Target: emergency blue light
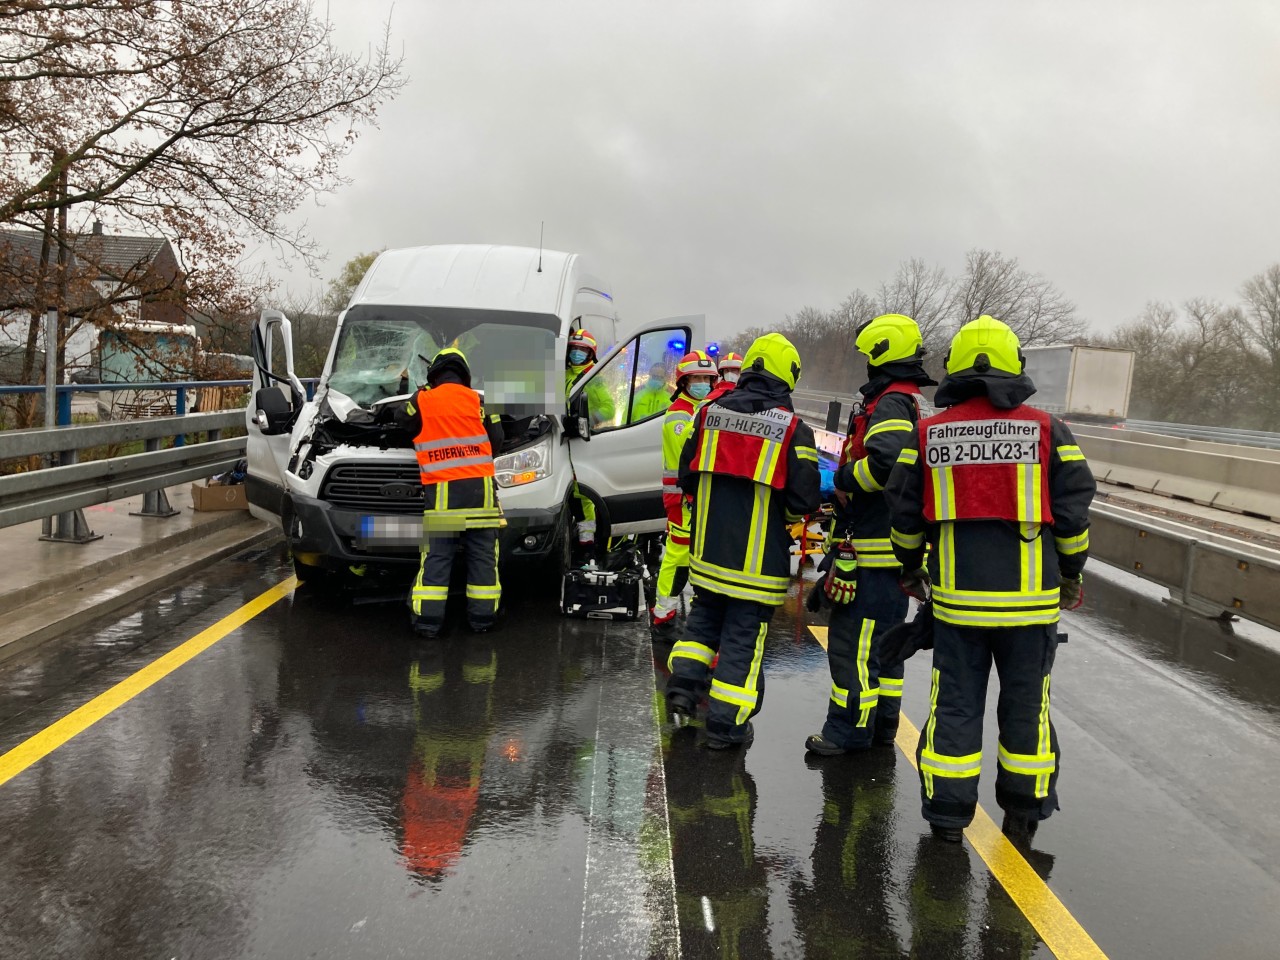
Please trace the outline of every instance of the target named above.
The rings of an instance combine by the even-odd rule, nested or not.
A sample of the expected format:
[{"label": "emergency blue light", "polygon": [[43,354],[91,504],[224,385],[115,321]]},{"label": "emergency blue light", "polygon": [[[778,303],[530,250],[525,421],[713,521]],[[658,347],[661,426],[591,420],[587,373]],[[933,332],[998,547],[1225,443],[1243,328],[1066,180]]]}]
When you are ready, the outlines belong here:
[{"label": "emergency blue light", "polygon": [[707,347],[707,353],[711,356],[717,356],[719,352],[719,347],[717,343],[710,343]]},{"label": "emergency blue light", "polygon": [[685,343],[682,339],[674,338],[669,341],[668,345],[671,350],[678,352],[683,352],[685,347]]}]

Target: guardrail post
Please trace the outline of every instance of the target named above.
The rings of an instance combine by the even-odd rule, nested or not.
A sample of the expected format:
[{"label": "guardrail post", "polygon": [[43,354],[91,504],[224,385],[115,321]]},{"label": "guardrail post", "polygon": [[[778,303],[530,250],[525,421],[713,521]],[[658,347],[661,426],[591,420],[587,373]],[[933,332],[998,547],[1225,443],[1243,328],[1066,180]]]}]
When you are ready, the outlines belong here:
[{"label": "guardrail post", "polygon": [[[185,416],[187,411],[186,408],[186,387],[177,387],[176,392],[175,413],[179,416]],[[174,437],[174,446],[179,447],[185,445],[185,438],[183,434],[179,433]]]},{"label": "guardrail post", "polygon": [[[145,492],[142,510],[130,512],[130,515],[144,517],[169,518],[177,515],[181,512],[173,508],[167,498],[167,494],[164,488],[153,490]],[[161,449],[161,442],[160,437],[144,440],[144,452],[153,452]]]},{"label": "guardrail post", "polygon": [[[102,539],[102,535],[95,534],[88,526],[82,510],[78,509],[56,515],[53,519],[51,533],[46,527],[39,539],[55,542],[77,543],[82,544]],[[78,462],[78,451],[72,450],[58,454],[58,464],[64,466]]]},{"label": "guardrail post", "polygon": [[828,432],[839,432],[841,427],[841,401],[832,399],[829,403],[825,428]]}]

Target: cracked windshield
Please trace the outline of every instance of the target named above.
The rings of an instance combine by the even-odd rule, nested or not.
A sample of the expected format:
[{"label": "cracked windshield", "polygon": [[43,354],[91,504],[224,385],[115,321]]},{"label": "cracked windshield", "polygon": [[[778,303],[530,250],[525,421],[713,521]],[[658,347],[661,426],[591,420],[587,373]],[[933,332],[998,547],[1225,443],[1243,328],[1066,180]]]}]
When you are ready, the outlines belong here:
[{"label": "cracked windshield", "polygon": [[367,306],[353,307],[344,318],[329,382],[331,387],[365,407],[390,397],[406,394],[425,384],[430,360],[440,349],[451,346],[461,349],[469,360],[474,387],[484,393],[486,409],[521,417],[554,409],[557,402],[557,382],[563,375],[555,361],[558,318],[552,315],[481,310]]}]

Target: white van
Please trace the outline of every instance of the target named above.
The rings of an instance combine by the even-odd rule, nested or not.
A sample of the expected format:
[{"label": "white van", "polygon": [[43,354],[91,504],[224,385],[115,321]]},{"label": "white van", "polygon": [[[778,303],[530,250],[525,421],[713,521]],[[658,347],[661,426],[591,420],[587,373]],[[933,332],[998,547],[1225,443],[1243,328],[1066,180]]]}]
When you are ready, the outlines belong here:
[{"label": "white van", "polygon": [[[618,338],[618,318],[609,286],[589,272],[579,255],[527,248],[483,245],[444,245],[384,251],[371,266],[342,314],[314,400],[309,401],[293,369],[289,319],[277,310],[265,309],[252,330],[253,396],[247,408],[248,499],[254,516],[282,523],[301,579],[319,582],[366,565],[416,564],[423,499],[411,437],[394,423],[393,414],[425,379],[427,366],[437,350],[455,344],[466,354],[487,412],[503,415],[505,440],[494,461],[506,524],[501,539],[503,560],[551,558],[558,569],[567,556],[574,484],[597,504],[597,537],[663,530],[661,413],[633,421],[633,398],[657,364],[673,375],[676,361],[704,337],[703,317],[681,317],[642,324]],[[585,326],[600,345],[596,366],[565,395],[565,358],[570,330]],[[587,386],[594,397],[610,397],[614,410],[589,410]]]}]

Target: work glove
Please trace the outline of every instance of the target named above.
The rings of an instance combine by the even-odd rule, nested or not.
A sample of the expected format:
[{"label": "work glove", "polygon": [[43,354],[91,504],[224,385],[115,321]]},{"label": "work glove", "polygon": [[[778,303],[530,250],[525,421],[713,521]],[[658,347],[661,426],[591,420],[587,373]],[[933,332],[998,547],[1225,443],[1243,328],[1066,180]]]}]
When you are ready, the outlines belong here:
[{"label": "work glove", "polygon": [[828,600],[834,604],[848,604],[855,599],[857,588],[857,558],[856,551],[852,543],[847,539],[840,542],[832,552],[833,562],[826,577],[825,594]]},{"label": "work glove", "polygon": [[932,649],[934,645],[934,618],[932,602],[925,602],[919,607],[914,620],[893,626],[882,635],[877,642],[877,659],[881,669],[902,663],[916,652],[923,649]]},{"label": "work glove", "polygon": [[825,588],[828,574],[822,574],[824,575],[815,581],[806,598],[806,608],[811,612],[818,613],[822,606],[822,601],[825,595]]},{"label": "work glove", "polygon": [[923,603],[929,601],[931,597],[931,578],[926,568],[922,567],[912,572],[906,572],[900,577],[899,584],[901,590],[909,596]]},{"label": "work glove", "polygon": [[1063,579],[1060,584],[1060,608],[1066,610],[1074,610],[1081,606],[1084,598],[1083,579],[1081,574],[1077,579]]}]

